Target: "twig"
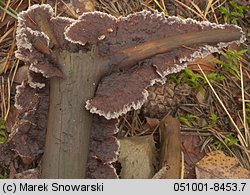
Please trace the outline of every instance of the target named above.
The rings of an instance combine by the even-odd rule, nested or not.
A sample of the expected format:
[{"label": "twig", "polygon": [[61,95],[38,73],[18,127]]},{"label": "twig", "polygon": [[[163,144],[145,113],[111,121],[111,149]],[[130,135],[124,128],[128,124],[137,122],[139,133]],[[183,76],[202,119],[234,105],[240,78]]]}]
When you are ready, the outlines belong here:
[{"label": "twig", "polygon": [[235,32],[230,29],[213,29],[211,30],[196,32],[181,34],[147,42],[139,44],[135,46],[123,49],[119,51],[108,57],[108,65],[103,65],[103,69],[108,69],[103,72],[110,72],[110,64],[114,65],[119,64],[119,66],[114,66],[112,71],[117,71],[116,68],[120,69],[128,69],[132,66],[139,61],[149,58],[155,55],[165,53],[174,49],[182,47],[183,45],[188,46],[196,44],[204,43],[208,44],[209,43],[215,43],[225,41],[230,41],[239,39],[241,37],[241,33],[236,30]]}]

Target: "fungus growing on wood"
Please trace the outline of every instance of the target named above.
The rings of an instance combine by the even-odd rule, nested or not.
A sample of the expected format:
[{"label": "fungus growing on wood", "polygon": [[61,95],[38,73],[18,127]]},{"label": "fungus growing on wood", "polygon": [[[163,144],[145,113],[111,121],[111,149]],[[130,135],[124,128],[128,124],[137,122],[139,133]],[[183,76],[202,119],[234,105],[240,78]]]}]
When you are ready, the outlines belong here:
[{"label": "fungus growing on wood", "polygon": [[[46,143],[43,165],[43,176],[47,178],[78,178],[87,176],[91,178],[116,178],[117,176],[111,163],[117,160],[119,144],[114,135],[117,130],[115,125],[118,117],[132,109],[139,109],[145,101],[148,95],[147,88],[157,82],[165,83],[165,76],[172,73],[178,72],[186,67],[187,62],[207,55],[211,52],[219,52],[223,47],[233,43],[240,43],[244,41],[244,37],[240,28],[233,25],[218,25],[207,22],[200,22],[190,19],[180,19],[176,17],[165,17],[162,13],[145,11],[118,18],[99,12],[91,12],[82,14],[78,20],[53,16],[53,9],[48,5],[35,5],[20,14],[17,32],[17,46],[16,57],[25,61],[29,67],[30,75],[28,83],[31,88],[44,88],[48,83],[47,78],[50,78],[50,97]],[[101,116],[92,115],[84,109],[83,101],[87,102],[86,107],[91,113],[95,113]],[[89,164],[86,163],[90,136]],[[17,104],[21,110],[22,105]]]},{"label": "fungus growing on wood", "polygon": [[90,139],[88,159],[86,174],[87,178],[100,179],[113,179],[118,178],[116,171],[112,163],[114,163],[118,160],[119,146],[120,145],[115,135],[118,131],[116,125],[119,121],[116,119],[106,120],[106,118],[95,115],[93,118],[93,123],[92,130],[90,134]]},{"label": "fungus growing on wood", "polygon": [[[125,114],[128,110],[140,108],[147,98],[147,93],[146,88],[157,81],[164,82],[166,75],[178,72],[186,67],[186,63],[206,56],[212,52],[218,52],[224,47],[234,42],[239,43],[244,41],[244,37],[240,28],[233,25],[217,25],[213,23],[205,22],[200,22],[190,19],[181,19],[170,15],[167,19],[162,13],[155,12],[143,11],[138,13],[132,14],[126,17],[122,17],[117,19],[107,14],[97,12],[85,13],[65,31],[66,38],[74,43],[78,43],[82,45],[89,43],[96,46],[96,56],[104,61],[101,67],[112,74],[104,78],[98,88],[95,97],[87,102],[86,108],[92,113],[96,113],[109,119],[116,118],[122,114]],[[86,29],[80,34],[81,29]],[[133,65],[139,62],[138,66]]]},{"label": "fungus growing on wood", "polygon": [[33,161],[37,159],[43,152],[45,140],[47,122],[48,108],[48,104],[49,100],[48,95],[48,87],[44,87],[43,89],[35,89],[29,86],[25,80],[23,83],[17,87],[15,101],[15,107],[18,109],[12,109],[11,112],[13,115],[12,120],[8,123],[10,123],[10,133],[8,141],[4,144],[0,146],[1,155],[0,158],[0,162],[8,166],[16,155],[20,157],[25,164],[29,164]]}]

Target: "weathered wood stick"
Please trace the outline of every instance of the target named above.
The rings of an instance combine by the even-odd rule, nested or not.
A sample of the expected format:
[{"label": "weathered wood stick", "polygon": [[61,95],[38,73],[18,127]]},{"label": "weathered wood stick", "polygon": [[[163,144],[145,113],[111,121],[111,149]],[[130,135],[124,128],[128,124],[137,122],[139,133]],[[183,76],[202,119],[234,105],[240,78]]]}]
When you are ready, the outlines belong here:
[{"label": "weathered wood stick", "polygon": [[165,166],[167,170],[165,174],[160,177],[163,179],[178,179],[180,178],[181,158],[181,152],[180,131],[180,125],[178,119],[174,118],[170,116],[166,116],[161,122],[160,127],[161,142],[160,155],[160,167],[164,167]]},{"label": "weathered wood stick", "polygon": [[[144,60],[153,56],[159,54],[165,53],[175,49],[187,46],[198,44],[204,44],[202,43],[210,44],[222,42],[228,42],[238,40],[241,38],[241,31],[233,31],[229,29],[213,29],[205,31],[198,32],[186,33],[152,41],[145,42],[129,48],[125,48],[117,52],[106,57],[101,57],[96,54],[92,57],[97,59],[99,65],[98,70],[101,71],[101,77],[110,73],[115,72],[121,70],[126,70],[134,66],[138,62]],[[41,42],[35,41],[33,46],[51,58],[53,54],[49,52],[49,48],[46,46]]]},{"label": "weathered wood stick", "polygon": [[114,54],[110,56],[110,60],[109,64],[113,66],[113,71],[120,70],[125,70],[131,67],[140,61],[151,57],[155,55],[165,53],[170,51],[174,49],[180,48],[184,46],[188,46],[205,43],[210,44],[215,43],[232,41],[239,40],[241,36],[240,31],[233,31],[229,29],[213,29],[205,31],[198,32],[186,33],[157,40],[145,42],[146,43],[139,44],[133,47],[123,49]]},{"label": "weathered wood stick", "polygon": [[86,165],[89,146],[89,136],[92,123],[92,115],[83,107],[83,103],[94,96],[99,76],[97,74],[95,64],[90,53],[71,53],[67,51],[61,51],[59,58],[59,67],[67,79],[52,78],[50,82],[50,100],[48,122],[45,151],[43,158],[43,163],[42,178],[85,178]]}]

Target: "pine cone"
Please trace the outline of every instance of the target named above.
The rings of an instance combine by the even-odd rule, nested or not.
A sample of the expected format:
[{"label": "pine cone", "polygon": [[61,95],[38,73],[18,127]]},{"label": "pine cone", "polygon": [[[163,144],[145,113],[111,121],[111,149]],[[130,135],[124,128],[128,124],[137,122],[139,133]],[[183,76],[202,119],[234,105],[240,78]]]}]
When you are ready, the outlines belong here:
[{"label": "pine cone", "polygon": [[175,83],[167,83],[163,85],[157,84],[149,88],[148,89],[149,95],[147,100],[143,106],[141,110],[142,114],[145,116],[153,118],[160,118],[164,117],[167,113],[175,109],[176,106],[185,100],[185,97],[190,95],[191,93],[191,88],[189,85],[185,84],[180,84],[176,85]]}]

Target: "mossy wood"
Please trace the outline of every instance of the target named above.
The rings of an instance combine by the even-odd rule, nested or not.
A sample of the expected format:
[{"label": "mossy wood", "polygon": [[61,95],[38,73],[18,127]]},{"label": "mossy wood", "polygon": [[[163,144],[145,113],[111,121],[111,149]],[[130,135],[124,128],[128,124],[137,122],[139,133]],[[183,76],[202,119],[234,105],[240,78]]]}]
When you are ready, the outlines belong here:
[{"label": "mossy wood", "polygon": [[88,152],[89,136],[92,120],[92,115],[85,109],[83,105],[85,101],[93,96],[99,79],[97,70],[93,58],[91,57],[91,53],[71,53],[67,51],[63,51],[60,55],[60,64],[62,64],[60,68],[67,78],[65,79],[52,78],[50,82],[50,100],[48,125],[45,151],[43,159],[43,165],[42,178],[84,178],[85,174],[86,164]]}]

